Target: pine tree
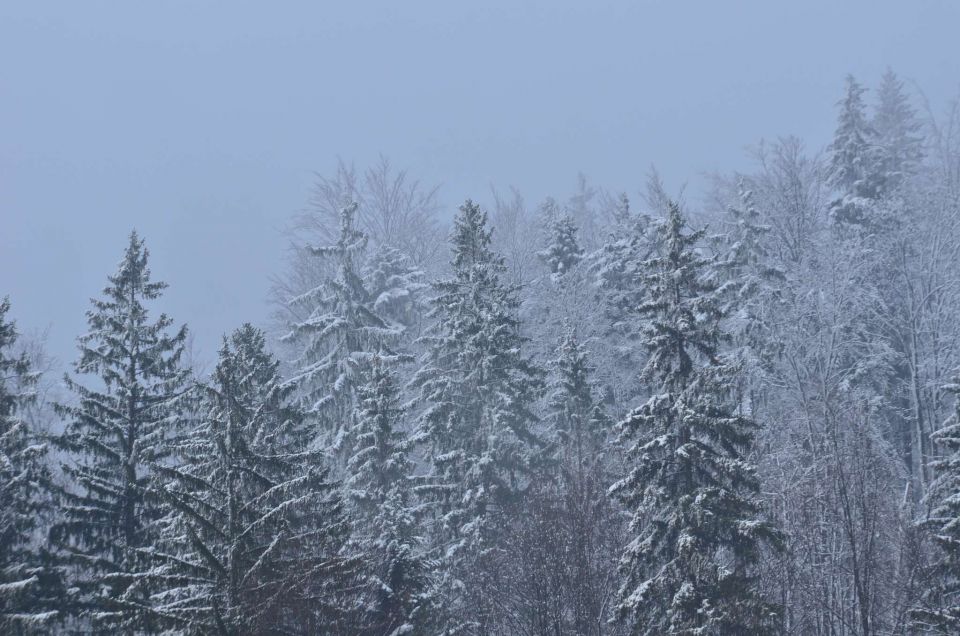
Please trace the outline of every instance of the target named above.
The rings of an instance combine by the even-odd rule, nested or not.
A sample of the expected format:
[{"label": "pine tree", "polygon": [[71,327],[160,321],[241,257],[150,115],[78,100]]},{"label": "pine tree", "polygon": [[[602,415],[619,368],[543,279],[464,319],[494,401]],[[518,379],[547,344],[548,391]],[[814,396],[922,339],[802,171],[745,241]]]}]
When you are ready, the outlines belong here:
[{"label": "pine tree", "polygon": [[425,555],[424,539],[420,536],[419,525],[422,515],[412,496],[414,465],[408,454],[410,445],[401,428],[405,410],[400,403],[399,391],[385,362],[378,355],[373,360],[359,389],[356,441],[353,454],[348,462],[345,489],[352,507],[351,517],[359,528],[354,538],[368,565],[367,588],[367,610],[368,632],[378,634],[423,633],[436,615],[432,563]]},{"label": "pine tree", "polygon": [[530,428],[536,420],[531,408],[541,388],[541,374],[521,352],[524,341],[519,332],[517,289],[502,282],[506,270],[503,259],[490,250],[491,232],[487,227],[487,215],[475,204],[467,200],[454,220],[452,277],[435,283],[430,315],[437,321],[423,341],[428,351],[412,383],[419,388],[426,406],[418,425],[418,436],[426,443],[432,464],[433,496],[440,514],[438,542],[445,548],[452,588],[458,592],[464,610],[481,632],[490,625],[493,600],[490,596],[497,591],[496,568],[482,567],[484,558],[495,558],[500,529],[521,502],[525,479],[538,457],[540,442]]},{"label": "pine tree", "polygon": [[380,316],[394,324],[402,325],[407,333],[418,331],[424,310],[423,293],[428,286],[423,281],[424,273],[412,265],[407,257],[397,249],[387,246],[381,246],[373,254],[364,268],[363,280],[371,298],[373,310]]},{"label": "pine tree", "polygon": [[339,633],[348,622],[349,599],[343,598],[352,584],[351,561],[341,554],[348,531],[337,486],[328,481],[321,452],[308,448],[311,437],[303,413],[290,401],[292,386],[281,383],[277,362],[266,352],[263,334],[247,323],[225,340],[211,382],[200,386],[202,406],[198,423],[175,445],[179,464],[157,466],[157,489],[169,512],[163,520],[159,548],[145,551],[156,567],[152,575],[159,583],[154,598],[155,611],[161,622],[196,633],[273,633],[296,634]]},{"label": "pine tree", "polygon": [[80,614],[91,619],[96,629],[129,630],[150,629],[148,613],[143,611],[149,591],[142,575],[147,567],[138,550],[153,543],[160,510],[147,494],[151,473],[149,466],[164,462],[170,453],[168,439],[177,431],[177,402],[189,372],[181,366],[186,327],[167,333],[173,321],[164,314],[150,323],[146,303],[159,299],[166,283],[151,281],[147,249],[134,231],[116,274],[110,277],[102,299],[95,299],[87,315],[90,331],[79,339],[80,356],[74,367],[78,375],[97,377],[88,387],[67,376],[65,385],[76,394],[77,404],[57,409],[68,419],[63,433],[54,441],[72,457],[62,468],[70,484],[61,494],[62,520],[52,528],[52,537],[70,563],[76,566]]},{"label": "pine tree", "polygon": [[763,224],[761,216],[755,204],[753,195],[743,178],[739,178],[737,191],[739,202],[728,207],[730,230],[724,235],[723,256],[717,267],[722,281],[721,295],[724,299],[724,314],[728,316],[730,335],[743,367],[746,383],[744,399],[751,410],[756,406],[758,383],[761,376],[769,371],[777,355],[779,346],[772,332],[772,316],[782,301],[781,288],[785,282],[784,272],[771,262],[766,244],[769,227]]},{"label": "pine tree", "polygon": [[620,193],[617,198],[612,207],[611,217],[612,223],[615,227],[625,227],[630,224],[633,215],[631,209],[630,199],[626,193]]},{"label": "pine tree", "polygon": [[361,277],[361,264],[368,238],[354,226],[356,203],[341,209],[340,234],[336,244],[323,247],[309,248],[312,254],[330,262],[336,272],[319,286],[292,300],[290,305],[308,308],[309,315],[305,320],[295,323],[284,339],[298,348],[297,371],[290,381],[295,384],[309,414],[319,417],[325,426],[325,439],[319,441],[341,451],[348,448],[355,394],[356,370],[377,351],[383,351],[383,355],[393,356],[388,347],[397,341],[403,332],[400,327],[387,321],[374,308],[374,302]]},{"label": "pine tree", "polygon": [[761,599],[752,568],[764,544],[779,545],[779,534],[762,517],[757,499],[759,484],[753,467],[746,459],[757,424],[735,413],[730,398],[737,370],[720,356],[722,311],[717,298],[717,286],[708,276],[709,262],[696,252],[704,231],[684,233],[685,222],[677,205],[671,204],[668,217],[659,227],[662,251],[644,264],[645,280],[650,296],[639,310],[646,319],[643,332],[650,358],[642,374],[654,390],[653,395],[619,424],[621,442],[627,443],[629,472],[609,490],[633,511],[630,542],[621,561],[623,577],[617,612],[639,634],[755,634],[775,632],[776,610]]},{"label": "pine tree", "polygon": [[551,225],[547,245],[538,253],[538,257],[545,263],[554,277],[559,277],[572,270],[582,259],[583,251],[577,240],[577,228],[569,215],[563,215],[555,220]]},{"label": "pine tree", "polygon": [[553,361],[554,377],[548,402],[546,421],[557,437],[556,444],[564,465],[581,477],[595,465],[601,461],[608,435],[612,426],[602,407],[595,399],[589,376],[592,370],[587,361],[587,352],[571,329],[562,339],[558,348],[558,357]]},{"label": "pine tree", "polygon": [[846,78],[846,95],[840,103],[840,113],[834,138],[829,148],[830,155],[829,182],[839,192],[839,198],[834,201],[831,207],[831,216],[836,222],[863,226],[870,226],[873,203],[882,195],[878,169],[878,156],[876,144],[876,132],[867,118],[863,95],[866,91],[851,75]]},{"label": "pine tree", "polygon": [[877,94],[877,105],[871,124],[876,134],[877,146],[877,167],[882,179],[882,189],[885,194],[895,192],[907,178],[916,172],[923,157],[923,139],[921,134],[921,126],[906,94],[902,82],[889,68],[883,75]]},{"label": "pine tree", "polygon": [[923,334],[938,330],[926,322],[938,303],[930,303],[926,296],[931,291],[924,279],[932,274],[929,246],[931,233],[939,236],[943,228],[932,229],[924,219],[922,185],[912,178],[921,168],[924,146],[920,123],[899,79],[889,68],[883,76],[876,98],[876,105],[871,124],[875,134],[876,175],[882,198],[874,207],[874,231],[850,242],[851,271],[857,272],[856,285],[864,290],[865,305],[873,316],[861,318],[861,338],[867,351],[858,357],[873,364],[857,363],[859,377],[869,380],[876,398],[890,405],[877,414],[885,420],[888,438],[897,443],[910,473],[913,503],[919,504],[931,476],[927,460],[931,454],[930,437],[942,415],[923,405],[934,403],[921,387],[943,385],[945,377],[935,379],[927,374],[939,375],[939,364],[927,365],[921,361],[937,337],[928,338]]},{"label": "pine tree", "polygon": [[13,351],[18,335],[15,324],[5,318],[11,306],[7,298],[0,301],[0,632],[11,634],[42,629],[58,616],[51,595],[56,593],[57,573],[35,539],[42,519],[50,510],[51,477],[47,466],[47,450],[20,415],[23,406],[35,398],[33,390],[38,378],[25,354],[16,355]]},{"label": "pine tree", "polygon": [[590,184],[585,174],[578,174],[576,192],[569,198],[564,210],[572,219],[574,224],[580,231],[580,244],[588,251],[596,250],[602,240],[600,219],[596,206],[597,190]]},{"label": "pine tree", "polygon": [[537,214],[538,220],[542,227],[548,228],[559,219],[562,215],[561,207],[553,197],[548,197],[537,207]]},{"label": "pine tree", "polygon": [[930,531],[934,542],[939,549],[939,555],[929,573],[932,580],[924,596],[922,605],[911,612],[916,628],[944,634],[956,634],[960,628],[960,521],[960,437],[960,376],[948,388],[957,397],[954,414],[932,437],[945,454],[931,464],[936,475],[926,498],[931,510],[923,525]]},{"label": "pine tree", "polygon": [[599,293],[598,304],[603,313],[601,323],[595,326],[605,350],[599,360],[606,368],[605,379],[616,386],[617,403],[625,405],[632,403],[641,390],[637,369],[643,365],[642,352],[638,345],[641,336],[637,318],[637,308],[642,305],[646,293],[641,265],[648,259],[655,248],[656,235],[651,230],[650,219],[645,215],[629,214],[628,208],[623,208],[622,222],[616,225],[604,244],[588,257],[590,270],[594,273]]},{"label": "pine tree", "polygon": [[610,595],[614,590],[608,587],[616,572],[615,550],[618,546],[621,527],[619,512],[604,494],[611,477],[611,458],[607,451],[613,426],[602,407],[595,399],[586,350],[572,329],[562,339],[552,366],[553,378],[545,420],[556,437],[556,462],[560,469],[559,480],[550,475],[543,476],[551,487],[539,496],[557,500],[555,516],[545,519],[548,528],[542,534],[555,537],[546,548],[557,556],[547,561],[562,564],[564,584],[560,593],[571,633],[584,634],[593,632],[606,618]]}]

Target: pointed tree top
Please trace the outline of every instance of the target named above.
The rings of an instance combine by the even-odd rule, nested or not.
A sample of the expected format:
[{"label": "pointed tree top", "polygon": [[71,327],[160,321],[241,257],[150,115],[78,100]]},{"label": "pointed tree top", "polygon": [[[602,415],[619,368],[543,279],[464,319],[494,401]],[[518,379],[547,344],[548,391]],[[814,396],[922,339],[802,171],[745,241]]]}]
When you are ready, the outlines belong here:
[{"label": "pointed tree top", "polygon": [[454,254],[452,263],[455,269],[465,269],[477,264],[490,262],[494,259],[494,255],[490,248],[492,236],[492,230],[487,227],[488,218],[486,212],[481,209],[479,205],[468,199],[460,206],[459,211],[454,220],[454,228],[452,240]]},{"label": "pointed tree top", "polygon": [[119,302],[129,302],[131,293],[147,300],[157,298],[168,285],[163,282],[151,282],[151,272],[148,265],[150,255],[144,241],[135,229],[130,232],[128,244],[114,274],[108,276],[109,286],[103,290],[104,294]]}]

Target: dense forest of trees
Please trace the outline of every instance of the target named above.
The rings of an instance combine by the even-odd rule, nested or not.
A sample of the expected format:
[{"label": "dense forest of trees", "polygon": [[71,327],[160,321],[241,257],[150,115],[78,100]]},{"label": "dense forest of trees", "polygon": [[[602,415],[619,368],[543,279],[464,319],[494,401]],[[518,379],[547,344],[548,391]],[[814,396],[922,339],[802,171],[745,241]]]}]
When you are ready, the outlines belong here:
[{"label": "dense forest of trees", "polygon": [[383,161],[361,175],[347,165],[318,182],[310,210],[293,223],[290,266],[275,277],[273,322],[225,334],[214,369],[193,368],[187,350],[188,330],[162,312],[165,283],[151,280],[148,249],[135,231],[102,294],[92,301],[78,355],[54,401],[41,389],[58,381],[9,318],[10,300],[0,302],[0,633],[301,634],[694,635],[807,634],[825,636],[960,634],[960,101],[943,117],[927,112],[890,71],[871,92],[848,77],[830,147],[811,155],[795,137],[760,145],[750,172],[716,175],[702,206],[671,198],[654,173],[641,197],[597,190],[581,177],[574,195],[528,209],[519,192],[497,193],[489,210],[468,199],[444,228],[436,194]]}]

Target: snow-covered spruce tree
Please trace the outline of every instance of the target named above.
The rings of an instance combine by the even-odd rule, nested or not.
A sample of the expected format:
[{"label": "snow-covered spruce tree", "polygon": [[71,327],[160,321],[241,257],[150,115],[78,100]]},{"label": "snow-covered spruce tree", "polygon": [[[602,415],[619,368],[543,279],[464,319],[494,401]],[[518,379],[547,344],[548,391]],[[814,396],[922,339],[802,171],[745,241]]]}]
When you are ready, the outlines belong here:
[{"label": "snow-covered spruce tree", "polygon": [[575,226],[580,229],[579,243],[587,251],[592,251],[598,248],[601,243],[603,236],[600,214],[597,206],[598,190],[590,184],[587,176],[581,173],[577,178],[577,191],[569,197],[564,209],[571,217]]},{"label": "snow-covered spruce tree", "polygon": [[912,175],[919,169],[924,153],[921,125],[907,95],[904,91],[903,83],[892,70],[888,69],[884,74],[876,94],[877,98],[876,107],[870,123],[876,135],[877,151],[877,166],[882,178],[881,188],[884,194],[893,193]]},{"label": "snow-covered spruce tree", "polygon": [[408,338],[419,331],[425,308],[424,292],[428,286],[424,281],[424,273],[412,264],[408,258],[398,249],[387,246],[381,246],[372,254],[363,271],[363,279],[366,287],[369,291],[373,309],[377,314],[392,323],[402,325]]},{"label": "snow-covered spruce tree", "polygon": [[69,456],[62,469],[69,483],[61,493],[61,519],[53,527],[50,535],[69,563],[77,579],[69,583],[78,591],[76,612],[97,631],[151,630],[150,614],[144,611],[150,591],[144,575],[148,567],[138,550],[154,543],[160,507],[146,495],[153,465],[164,461],[171,454],[168,441],[178,427],[178,402],[189,373],[181,364],[186,326],[169,333],[173,321],[164,313],[151,323],[146,303],[157,300],[167,284],[151,281],[147,249],[134,231],[116,273],[110,277],[102,299],[93,299],[93,309],[87,312],[89,332],[79,338],[80,357],[74,365],[77,375],[95,377],[87,386],[67,376],[65,385],[77,396],[75,405],[57,407],[66,420],[64,432],[53,440]]},{"label": "snow-covered spruce tree", "polygon": [[549,229],[555,221],[561,217],[562,213],[561,207],[553,197],[548,196],[537,208],[537,221],[544,228]]},{"label": "snow-covered spruce tree", "polygon": [[439,514],[436,539],[445,556],[451,598],[444,604],[451,615],[474,625],[478,633],[488,633],[495,619],[496,595],[504,593],[504,582],[497,580],[498,568],[493,566],[501,530],[519,507],[530,469],[539,456],[540,443],[530,428],[536,419],[530,408],[542,388],[541,373],[522,352],[523,341],[516,316],[519,306],[516,288],[504,284],[505,264],[491,249],[486,213],[468,199],[455,218],[452,240],[452,277],[432,284],[437,295],[431,300],[431,315],[436,321],[423,341],[426,350],[422,366],[412,380],[426,406],[418,421],[418,436],[425,443],[432,466],[429,477],[433,484],[429,493]]},{"label": "snow-covered spruce tree", "polygon": [[931,580],[922,605],[911,612],[915,628],[922,631],[956,635],[960,629],[960,376],[949,388],[956,398],[955,414],[932,436],[945,455],[933,462],[935,477],[926,496],[932,509],[924,523],[939,550],[930,574]]},{"label": "snow-covered spruce tree", "polygon": [[718,264],[724,313],[728,318],[730,335],[744,368],[744,387],[740,398],[751,414],[755,413],[761,377],[769,371],[777,355],[778,345],[773,333],[773,319],[777,308],[782,302],[781,288],[785,283],[785,275],[769,256],[766,244],[769,227],[764,224],[756,207],[753,194],[741,176],[738,180],[737,191],[738,203],[727,207],[729,229],[723,236],[722,256]]},{"label": "snow-covered spruce tree", "polygon": [[[936,255],[938,239],[925,236],[929,229],[927,194],[922,194],[925,179],[913,179],[922,162],[924,140],[919,134],[920,125],[899,80],[888,70],[878,91],[874,115],[865,126],[861,116],[847,118],[860,123],[846,126],[845,130],[862,129],[862,150],[846,154],[863,156],[859,163],[862,176],[843,191],[862,215],[855,232],[840,233],[843,241],[841,258],[847,261],[842,274],[851,278],[861,302],[853,326],[863,348],[850,363],[850,384],[874,394],[873,400],[889,404],[872,415],[880,423],[886,437],[900,446],[911,475],[911,497],[918,506],[931,477],[927,460],[932,456],[930,438],[934,428],[945,416],[937,406],[936,389],[923,389],[942,385],[945,378],[932,378],[951,366],[925,362],[939,344],[937,309],[940,303],[932,281],[940,276]],[[943,235],[942,223],[935,223],[935,235]],[[839,155],[834,151],[835,168]]]},{"label": "snow-covered spruce tree", "polygon": [[559,544],[547,548],[559,551],[565,571],[562,603],[567,609],[568,626],[572,633],[583,634],[592,633],[605,622],[616,569],[616,552],[620,545],[622,527],[618,510],[604,494],[611,477],[611,463],[607,452],[613,425],[594,395],[586,349],[572,330],[561,340],[553,366],[553,377],[545,420],[556,437],[556,459],[560,469],[560,478],[554,485],[554,495],[558,500],[559,518],[550,520],[550,524],[561,528]]},{"label": "snow-covered spruce tree", "polygon": [[556,445],[560,460],[565,469],[572,472],[571,478],[580,479],[601,461],[612,425],[602,407],[595,399],[590,377],[592,369],[588,363],[586,350],[572,329],[562,339],[557,350],[558,356],[552,363],[554,373],[545,420],[556,437]]},{"label": "snow-covered spruce tree", "polygon": [[650,384],[653,395],[619,424],[621,442],[626,445],[628,473],[609,490],[633,511],[630,541],[621,560],[623,577],[616,614],[638,634],[756,634],[776,632],[777,610],[761,598],[753,568],[763,544],[780,545],[780,534],[764,520],[757,499],[759,485],[754,468],[746,459],[757,424],[735,413],[731,397],[738,369],[724,361],[718,350],[724,336],[719,329],[722,313],[715,284],[708,277],[709,262],[696,252],[704,231],[684,233],[685,221],[676,203],[670,205],[668,217],[659,225],[661,251],[643,264],[649,297],[639,310],[645,319],[643,334],[650,357],[642,375]]},{"label": "snow-covered spruce tree", "polygon": [[5,298],[0,300],[0,633],[15,634],[43,629],[58,615],[53,602],[57,573],[38,544],[36,535],[42,519],[50,509],[51,478],[46,462],[46,448],[19,414],[22,407],[35,398],[33,389],[38,377],[25,354],[15,354],[14,348],[18,335],[14,322],[5,319],[11,303]]},{"label": "snow-covered spruce tree", "polygon": [[413,496],[412,480],[414,465],[408,455],[410,446],[402,427],[405,410],[400,403],[400,394],[390,371],[382,359],[377,355],[368,367],[364,381],[358,388],[358,410],[354,451],[347,464],[347,476],[343,485],[350,504],[350,516],[355,528],[354,541],[366,564],[366,589],[364,594],[365,632],[378,634],[426,633],[436,616],[433,564],[426,556],[424,540],[419,529],[422,514]]},{"label": "snow-covered spruce tree", "polygon": [[873,315],[863,319],[864,338],[875,349],[885,348],[890,351],[879,371],[871,370],[872,377],[887,377],[887,382],[873,388],[890,406],[876,415],[886,420],[887,436],[898,444],[911,474],[913,503],[918,506],[931,476],[928,461],[933,455],[930,438],[938,424],[947,417],[941,400],[934,398],[952,366],[932,361],[939,358],[940,327],[941,295],[932,281],[942,276],[938,244],[945,225],[934,219],[931,191],[926,190],[929,180],[916,177],[922,168],[925,141],[921,133],[921,126],[899,79],[888,69],[877,92],[875,110],[871,123],[876,135],[876,178],[881,186],[882,199],[876,206],[879,231],[860,238],[853,257],[863,268],[858,285],[869,292],[874,305],[867,305]]},{"label": "snow-covered spruce tree", "polygon": [[631,222],[632,216],[631,206],[629,198],[626,193],[621,192],[610,207],[610,217],[611,225],[615,227],[625,227]]},{"label": "snow-covered spruce tree", "polygon": [[851,75],[846,78],[846,91],[844,99],[839,103],[840,113],[833,140],[829,148],[830,158],[830,184],[838,192],[838,198],[832,203],[830,214],[835,222],[851,226],[869,228],[873,221],[872,217],[874,204],[883,191],[877,172],[879,157],[876,144],[876,132],[867,118],[863,95],[866,91]]},{"label": "snow-covered spruce tree", "polygon": [[[540,208],[540,221],[543,227],[539,241],[546,249],[539,251],[539,267],[530,281],[523,289],[523,303],[519,317],[524,327],[524,335],[529,338],[528,352],[536,360],[548,360],[552,358],[557,344],[571,329],[593,336],[603,329],[603,304],[595,284],[593,273],[585,261],[585,255],[577,240],[578,229],[568,215],[561,215],[554,202],[548,199]],[[603,344],[599,338],[593,342],[602,348]]]},{"label": "snow-covered spruce tree", "polygon": [[616,403],[623,406],[623,413],[641,392],[638,370],[642,366],[643,355],[638,344],[641,338],[636,309],[642,304],[646,292],[641,265],[649,258],[655,247],[656,236],[651,230],[650,219],[645,215],[629,214],[629,207],[624,207],[621,218],[603,245],[588,256],[587,263],[594,274],[603,316],[597,334],[605,350],[598,360],[600,375],[613,389]]},{"label": "snow-covered spruce tree", "polygon": [[374,302],[361,277],[362,260],[367,244],[367,236],[355,227],[356,204],[351,204],[341,209],[339,237],[335,245],[309,248],[315,256],[330,261],[336,273],[317,287],[291,300],[290,305],[306,309],[309,313],[307,318],[292,325],[292,330],[282,339],[294,347],[297,353],[295,374],[290,380],[296,387],[308,414],[320,418],[323,430],[321,443],[343,453],[348,452],[357,369],[377,351],[392,357],[389,346],[401,336],[403,328],[387,321],[374,308]]},{"label": "snow-covered spruce tree", "polygon": [[582,259],[583,251],[577,240],[577,228],[569,215],[564,215],[551,222],[546,246],[537,255],[545,263],[553,277],[558,277],[571,270]]},{"label": "snow-covered spruce tree", "polygon": [[310,450],[311,435],[302,412],[290,398],[293,387],[281,383],[277,362],[266,352],[263,334],[247,323],[225,340],[210,382],[199,386],[201,404],[199,422],[176,443],[177,463],[156,466],[156,488],[167,509],[158,546],[143,551],[155,566],[151,576],[157,583],[152,602],[158,623],[193,633],[239,634],[250,633],[314,634],[351,633],[348,612],[352,603],[345,596],[354,583],[351,560],[342,554],[348,531],[337,486],[329,482],[321,451]]}]

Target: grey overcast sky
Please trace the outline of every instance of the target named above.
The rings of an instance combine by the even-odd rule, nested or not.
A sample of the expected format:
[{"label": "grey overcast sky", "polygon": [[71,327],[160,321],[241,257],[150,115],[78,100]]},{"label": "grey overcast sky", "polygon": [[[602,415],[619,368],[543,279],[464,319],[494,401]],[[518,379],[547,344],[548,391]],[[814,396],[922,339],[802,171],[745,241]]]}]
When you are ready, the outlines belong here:
[{"label": "grey overcast sky", "polygon": [[212,356],[219,334],[245,321],[264,321],[269,276],[281,269],[285,242],[280,230],[307,200],[314,172],[331,173],[338,155],[363,167],[382,153],[424,181],[442,183],[441,197],[448,210],[467,197],[488,201],[490,184],[518,186],[532,204],[547,194],[567,195],[580,170],[601,186],[636,193],[653,162],[674,190],[687,181],[694,192],[704,170],[746,168],[744,148],[764,137],[797,134],[815,151],[827,144],[846,72],[874,85],[887,65],[924,89],[934,106],[941,107],[960,85],[960,1],[688,1],[403,2],[77,1],[3,0],[0,4],[0,295],[9,294],[22,331],[50,328],[49,350],[66,363],[74,358],[74,338],[85,329],[84,312],[112,273],[133,226],[147,238],[155,276],[171,283],[163,306],[176,320],[190,323],[204,357]]}]

